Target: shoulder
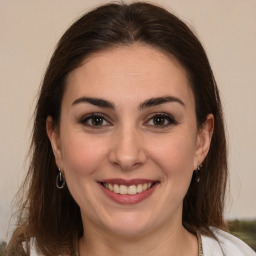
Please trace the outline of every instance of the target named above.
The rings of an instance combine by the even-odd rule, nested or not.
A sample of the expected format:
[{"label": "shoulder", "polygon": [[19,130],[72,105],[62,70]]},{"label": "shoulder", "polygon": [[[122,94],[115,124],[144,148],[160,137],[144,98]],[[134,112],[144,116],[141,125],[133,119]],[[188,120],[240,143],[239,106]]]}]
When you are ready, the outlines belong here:
[{"label": "shoulder", "polygon": [[213,232],[218,240],[217,240],[213,238],[202,235],[202,244],[203,248],[204,256],[226,256],[230,255],[239,256],[256,256],[256,253],[246,244],[242,241],[236,237],[228,233],[216,228],[211,228]]}]

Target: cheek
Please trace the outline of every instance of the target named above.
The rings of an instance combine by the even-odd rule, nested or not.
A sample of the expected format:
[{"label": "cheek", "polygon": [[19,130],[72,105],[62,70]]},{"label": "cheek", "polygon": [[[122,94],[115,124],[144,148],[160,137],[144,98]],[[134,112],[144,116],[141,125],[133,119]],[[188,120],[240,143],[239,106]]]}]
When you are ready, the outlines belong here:
[{"label": "cheek", "polygon": [[164,143],[154,143],[155,147],[152,150],[152,159],[160,166],[163,171],[165,176],[168,180],[168,183],[177,188],[179,185],[186,184],[187,187],[190,182],[193,170],[195,149],[195,139],[191,136],[186,136],[182,134],[173,134],[164,139]]},{"label": "cheek", "polygon": [[76,134],[74,136],[70,135],[65,137],[64,142],[62,145],[63,160],[64,168],[65,173],[69,173],[69,175],[78,175],[76,176],[85,175],[89,175],[95,171],[98,167],[99,163],[101,163],[103,158],[106,153],[106,144],[102,139],[100,144],[99,141],[83,135],[80,136]]},{"label": "cheek", "polygon": [[90,198],[96,198],[93,188],[95,184],[97,172],[102,164],[106,155],[107,145],[106,141],[97,139],[96,140],[84,135],[79,133],[70,134],[65,136],[62,145],[62,153],[64,169],[67,185],[71,194],[76,202],[84,210],[82,211],[91,212],[92,215],[97,214],[92,210],[95,208],[94,201]]},{"label": "cheek", "polygon": [[174,134],[170,136],[169,136],[163,140],[165,142],[163,143],[154,144],[155,146],[155,156],[159,158],[163,158],[163,163],[165,162],[170,164],[171,166],[182,165],[191,165],[192,169],[193,167],[193,162],[195,151],[195,140],[188,136],[180,134]]}]

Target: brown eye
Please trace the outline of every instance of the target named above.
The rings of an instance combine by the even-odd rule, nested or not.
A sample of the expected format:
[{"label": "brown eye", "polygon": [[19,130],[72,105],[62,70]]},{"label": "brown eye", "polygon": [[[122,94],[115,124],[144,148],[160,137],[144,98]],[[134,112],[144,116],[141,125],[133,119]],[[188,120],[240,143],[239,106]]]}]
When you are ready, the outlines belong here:
[{"label": "brown eye", "polygon": [[151,117],[146,123],[147,126],[151,126],[160,128],[163,127],[168,127],[166,126],[177,124],[176,120],[171,116],[171,115],[162,113],[160,114],[156,114]]},{"label": "brown eye", "polygon": [[152,118],[154,125],[158,126],[159,125],[165,125],[167,120],[165,119],[167,118],[161,117],[156,117]]},{"label": "brown eye", "polygon": [[92,125],[97,126],[102,125],[104,120],[102,117],[94,116],[96,117],[92,117],[91,120]]},{"label": "brown eye", "polygon": [[82,124],[90,127],[95,127],[99,128],[103,126],[109,126],[110,124],[102,114],[97,113],[93,113],[93,114],[88,115],[84,117],[83,118],[81,121]]}]

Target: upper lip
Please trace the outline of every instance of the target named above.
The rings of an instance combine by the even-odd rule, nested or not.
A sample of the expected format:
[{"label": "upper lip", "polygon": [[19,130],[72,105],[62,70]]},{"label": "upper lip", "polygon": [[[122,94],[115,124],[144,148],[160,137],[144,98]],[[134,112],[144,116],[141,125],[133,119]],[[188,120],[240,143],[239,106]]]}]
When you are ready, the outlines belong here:
[{"label": "upper lip", "polygon": [[157,180],[143,179],[129,179],[131,180],[120,179],[114,178],[116,179],[105,179],[98,182],[101,183],[107,183],[120,185],[124,185],[128,186],[141,184],[148,183],[154,183],[158,182]]}]

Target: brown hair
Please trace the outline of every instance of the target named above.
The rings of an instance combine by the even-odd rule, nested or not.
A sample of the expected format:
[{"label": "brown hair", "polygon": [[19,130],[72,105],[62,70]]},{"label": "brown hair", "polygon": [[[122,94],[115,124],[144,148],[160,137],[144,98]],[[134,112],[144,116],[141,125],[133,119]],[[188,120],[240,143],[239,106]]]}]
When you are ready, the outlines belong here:
[{"label": "brown hair", "polygon": [[190,29],[178,18],[164,9],[147,3],[134,3],[129,5],[125,4],[108,4],[100,7],[84,15],[71,26],[61,38],[47,68],[42,85],[36,109],[31,150],[31,161],[27,176],[22,188],[25,193],[21,206],[19,220],[8,247],[8,255],[23,255],[17,253],[22,241],[26,241],[28,245],[31,237],[35,238],[38,247],[44,255],[76,255],[78,239],[83,235],[82,224],[79,207],[71,196],[67,187],[62,190],[58,190],[55,185],[57,168],[51,146],[46,131],[46,118],[52,115],[55,125],[59,124],[61,105],[66,83],[67,76],[89,55],[112,47],[137,43],[152,46],[176,58],[187,73],[195,97],[196,113],[198,128],[202,127],[209,113],[214,114],[215,127],[209,152],[204,162],[201,172],[200,183],[191,182],[189,189],[184,199],[183,216],[183,226],[192,233],[199,231],[210,236],[214,236],[209,226],[225,229],[225,224],[223,220],[223,209],[227,174],[226,143],[220,98],[214,77],[205,52],[200,42]]}]

